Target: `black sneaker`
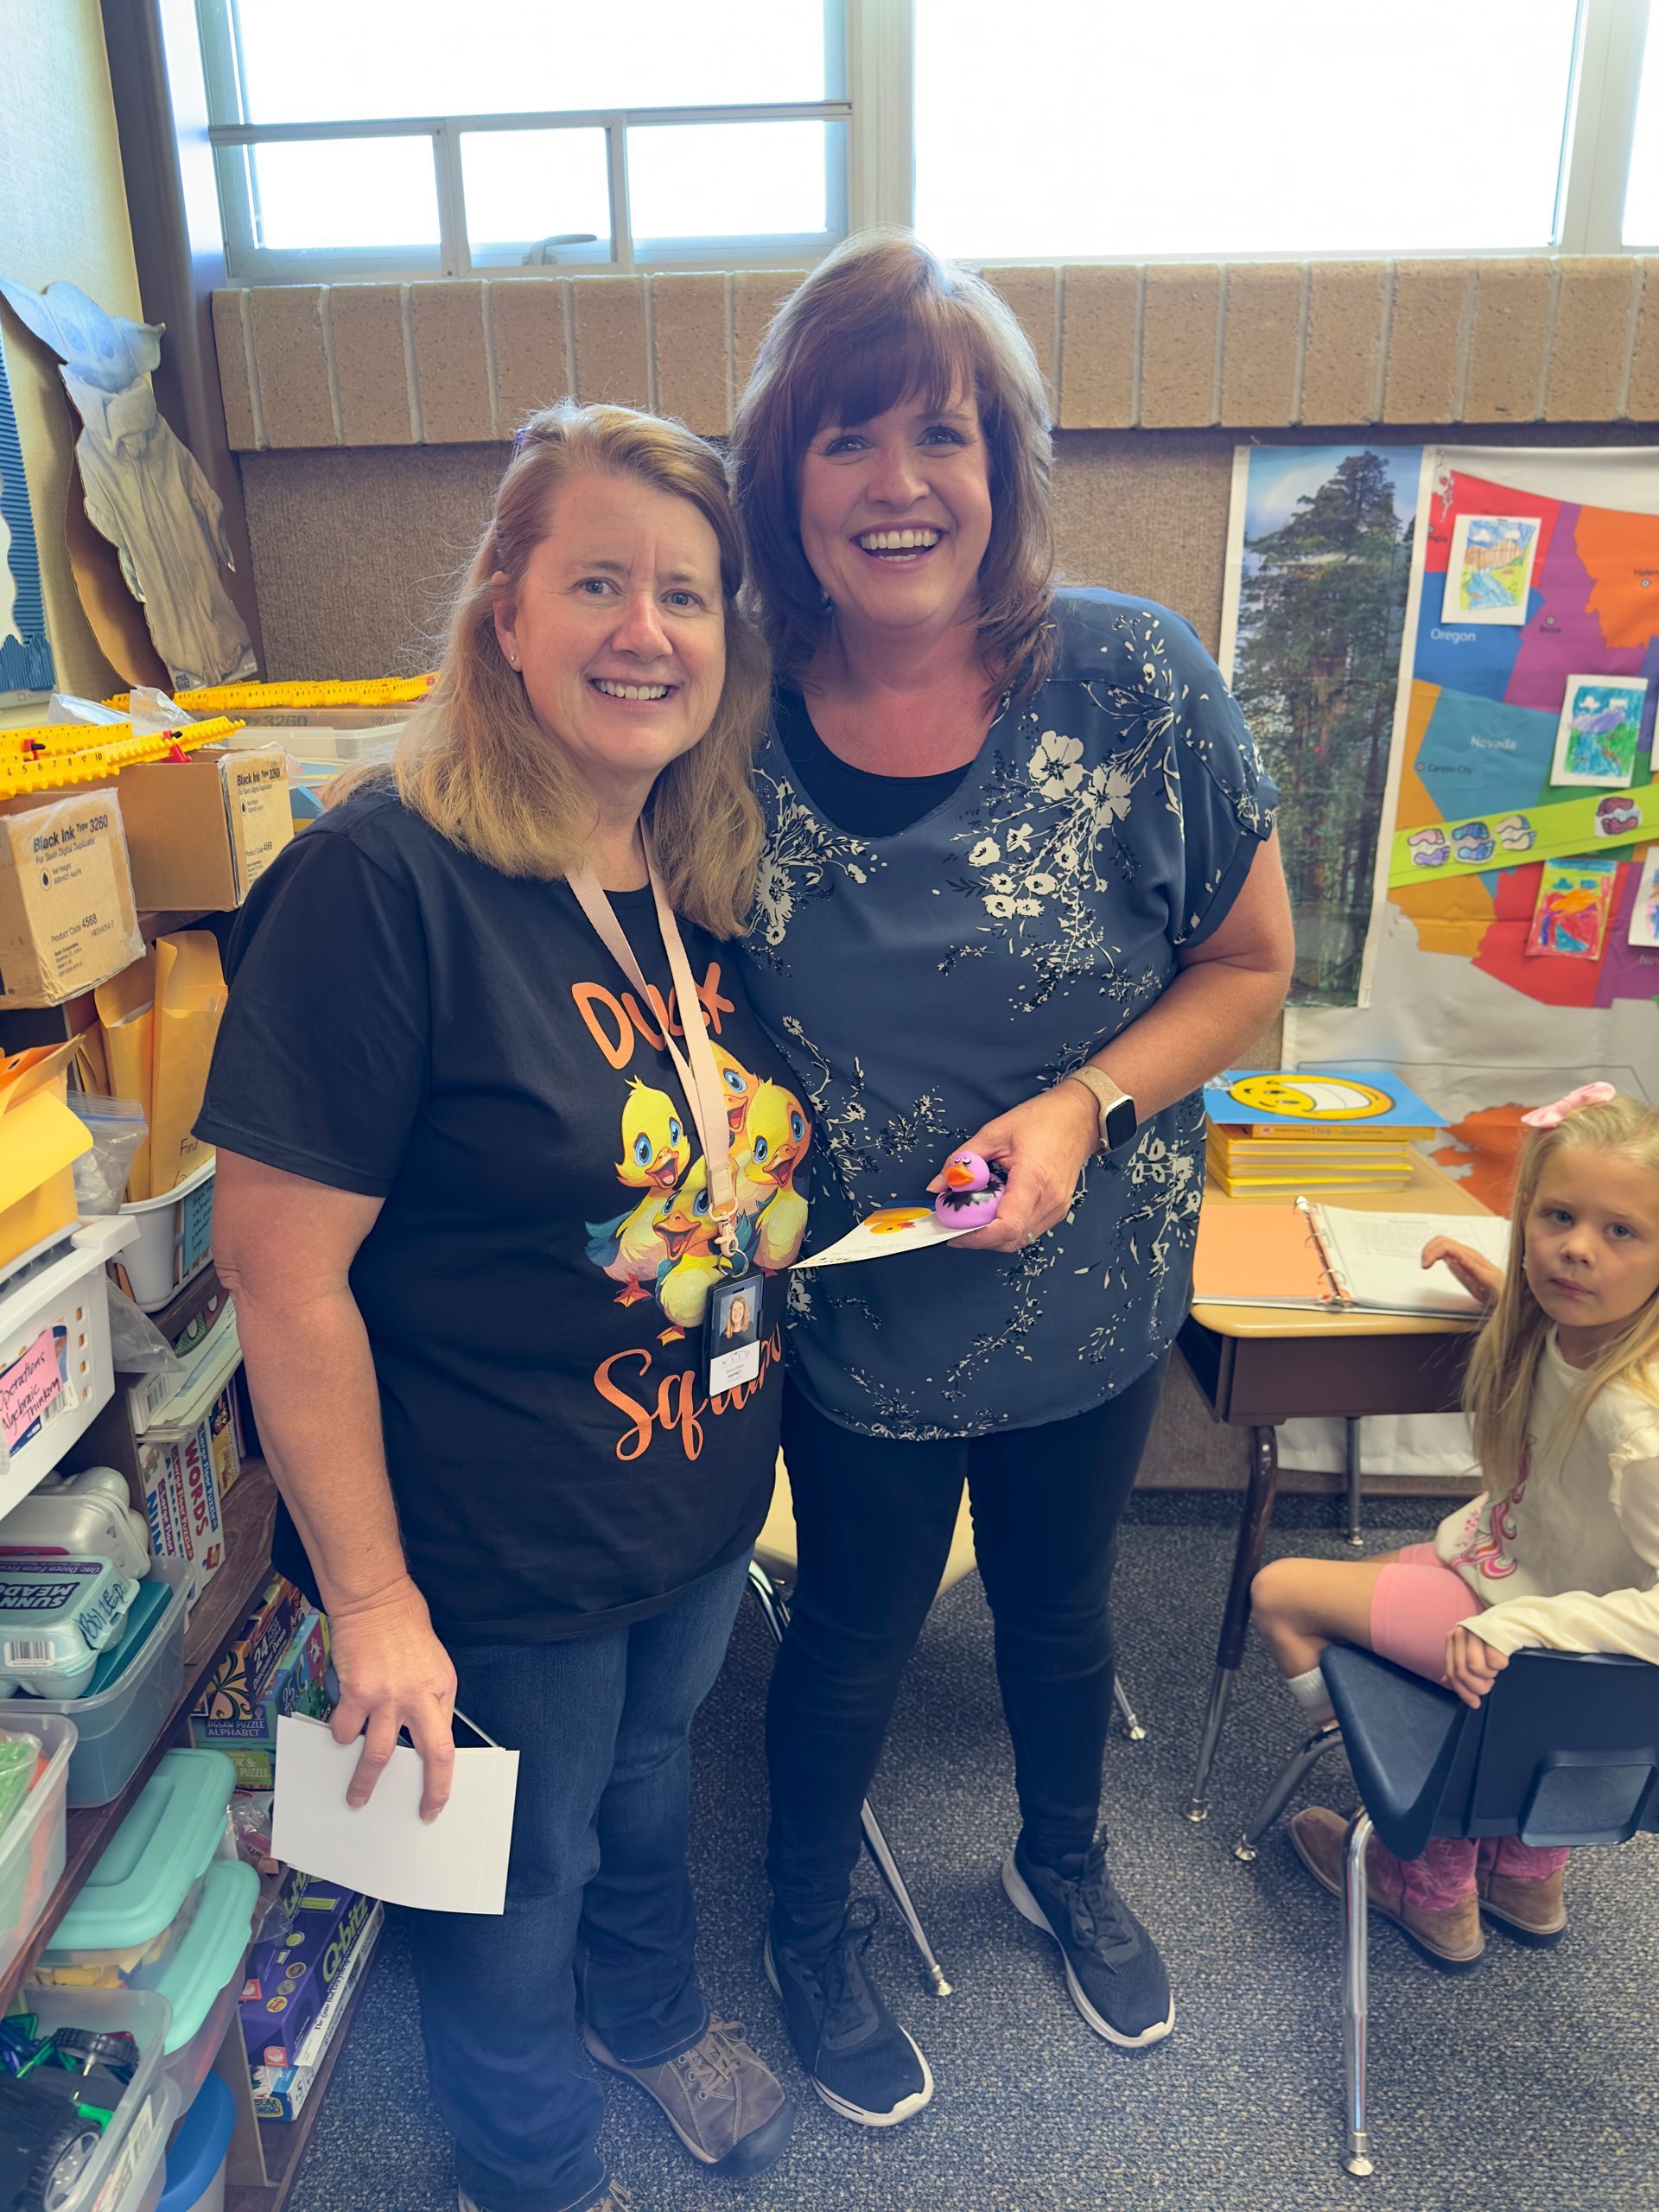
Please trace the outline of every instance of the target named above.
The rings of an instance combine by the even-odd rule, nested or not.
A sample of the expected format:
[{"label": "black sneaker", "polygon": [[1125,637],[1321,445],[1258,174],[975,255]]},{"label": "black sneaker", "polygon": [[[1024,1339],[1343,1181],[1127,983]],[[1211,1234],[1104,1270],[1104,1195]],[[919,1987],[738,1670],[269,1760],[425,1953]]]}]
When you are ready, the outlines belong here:
[{"label": "black sneaker", "polygon": [[839,1934],[828,1948],[806,1953],[766,1938],[764,1965],[770,1982],[781,1998],[794,2047],[820,2098],[840,2115],[868,2127],[895,2126],[924,2108],[934,2093],[931,2069],[912,2038],[893,2020],[869,1978],[864,1961],[880,1913],[868,1900],[851,1906]]},{"label": "black sneaker", "polygon": [[1022,1841],[1005,1860],[1002,1870],[1003,1888],[1022,1917],[1054,1938],[1062,1954],[1069,1991],[1077,2011],[1097,2034],[1122,2049],[1141,2049],[1167,2036],[1173,2024],[1173,2011],[1167,1976],[1153,1940],[1116,1891],[1098,1844],[1054,1870],[1037,1866],[1027,1856]]}]

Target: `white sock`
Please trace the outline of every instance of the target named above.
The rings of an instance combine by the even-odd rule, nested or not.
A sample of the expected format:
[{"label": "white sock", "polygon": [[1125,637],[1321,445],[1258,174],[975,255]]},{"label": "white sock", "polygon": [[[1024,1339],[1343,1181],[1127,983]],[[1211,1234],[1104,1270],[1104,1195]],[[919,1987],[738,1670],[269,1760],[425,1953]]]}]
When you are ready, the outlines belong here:
[{"label": "white sock", "polygon": [[1285,1678],[1286,1687],[1311,1725],[1316,1727],[1333,1722],[1335,1715],[1321,1670],[1317,1666],[1305,1673]]}]

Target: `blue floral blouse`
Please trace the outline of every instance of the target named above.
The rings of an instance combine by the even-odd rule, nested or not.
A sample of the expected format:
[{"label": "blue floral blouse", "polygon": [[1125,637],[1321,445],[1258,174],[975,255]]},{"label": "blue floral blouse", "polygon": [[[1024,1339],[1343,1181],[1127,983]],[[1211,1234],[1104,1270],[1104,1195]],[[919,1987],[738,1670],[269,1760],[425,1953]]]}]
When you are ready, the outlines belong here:
[{"label": "blue floral blouse", "polygon": [[[1053,674],[1035,695],[1002,709],[959,785],[932,811],[897,835],[855,837],[821,816],[796,780],[775,729],[761,741],[755,772],[769,831],[745,955],[753,1006],[815,1110],[812,1243],[827,1244],[876,1207],[918,1202],[953,1145],[1090,1057],[1155,1001],[1177,970],[1177,955],[1220,925],[1271,828],[1277,794],[1217,669],[1185,620],[1154,604],[1103,590],[1059,593]],[[1124,1390],[1162,1353],[1185,1317],[1203,1179],[1204,1113],[1196,1093],[1153,1117],[1126,1152],[1091,1162],[1066,1220],[1017,1255],[939,1249],[791,1276],[792,1374],[820,1411],[853,1430],[899,1440],[935,1440],[1046,1423],[1078,1414]]]}]

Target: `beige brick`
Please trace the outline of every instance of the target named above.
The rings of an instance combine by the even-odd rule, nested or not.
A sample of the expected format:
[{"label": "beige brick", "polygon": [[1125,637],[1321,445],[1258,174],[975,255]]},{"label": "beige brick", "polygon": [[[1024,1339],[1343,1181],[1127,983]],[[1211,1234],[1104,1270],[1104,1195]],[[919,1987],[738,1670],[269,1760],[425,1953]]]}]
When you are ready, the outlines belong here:
[{"label": "beige brick", "polygon": [[1300,421],[1306,424],[1362,424],[1372,419],[1381,381],[1381,357],[1389,273],[1388,264],[1321,262],[1311,265]]},{"label": "beige brick", "polygon": [[779,306],[791,295],[808,272],[804,270],[736,272],[733,278],[734,361],[736,388],[740,395],[746,385],[766,327]]},{"label": "beige brick", "polygon": [[403,287],[385,283],[334,286],[330,295],[334,360],[343,442],[348,446],[403,446],[416,443],[412,424],[404,342]]},{"label": "beige brick", "polygon": [[1440,261],[1402,261],[1396,264],[1384,397],[1383,419],[1402,423],[1448,423],[1454,420],[1461,367],[1465,306],[1473,280],[1468,264]]},{"label": "beige brick", "polygon": [[493,332],[497,393],[497,423],[502,435],[511,435],[529,416],[574,391],[574,379],[567,356],[566,331],[567,280],[538,277],[491,283],[489,306]]},{"label": "beige brick", "polygon": [[1055,309],[1058,272],[1055,267],[985,268],[981,274],[1013,311],[1034,353],[1039,370],[1052,391],[1057,384],[1055,353]]},{"label": "beige brick", "polygon": [[1638,265],[1629,257],[1564,257],[1559,263],[1559,282],[1543,415],[1547,420],[1605,422],[1615,416],[1638,289]]},{"label": "beige brick", "polygon": [[1630,419],[1642,421],[1659,420],[1659,256],[1642,260],[1641,306],[1630,369],[1625,413]]},{"label": "beige brick", "polygon": [[676,416],[702,435],[722,435],[729,429],[731,416],[726,280],[720,273],[675,273],[657,275],[651,281],[657,404],[661,412]]},{"label": "beige brick", "polygon": [[248,292],[238,289],[216,291],[213,296],[212,312],[219,380],[228,443],[232,450],[255,450],[259,445],[250,377],[247,338]]},{"label": "beige brick", "polygon": [[1146,270],[1141,366],[1140,421],[1143,428],[1205,426],[1216,421],[1215,358],[1223,289],[1223,270],[1214,264],[1152,265]]},{"label": "beige brick", "polygon": [[1230,270],[1227,281],[1220,420],[1224,426],[1283,426],[1296,421],[1296,381],[1303,308],[1303,271],[1298,264],[1240,264]]},{"label": "beige brick", "polygon": [[1141,270],[1132,267],[1079,265],[1063,269],[1059,424],[1065,429],[1121,429],[1133,426],[1141,286]]},{"label": "beige brick", "polygon": [[262,286],[251,289],[249,301],[253,345],[267,445],[280,448],[329,447],[337,443],[322,320],[322,296],[318,288]]},{"label": "beige brick", "polygon": [[410,323],[423,438],[428,444],[489,442],[493,436],[488,359],[485,335],[485,287],[480,281],[413,283],[410,288]]},{"label": "beige brick", "polygon": [[575,343],[575,381],[578,397],[584,404],[604,401],[642,409],[649,404],[650,381],[645,313],[645,280],[639,276],[581,276],[572,280]]},{"label": "beige brick", "polygon": [[1548,333],[1552,271],[1548,261],[1518,259],[1483,261],[1476,264],[1476,293],[1466,393],[1462,418],[1470,423],[1533,421],[1538,419],[1545,351]]}]

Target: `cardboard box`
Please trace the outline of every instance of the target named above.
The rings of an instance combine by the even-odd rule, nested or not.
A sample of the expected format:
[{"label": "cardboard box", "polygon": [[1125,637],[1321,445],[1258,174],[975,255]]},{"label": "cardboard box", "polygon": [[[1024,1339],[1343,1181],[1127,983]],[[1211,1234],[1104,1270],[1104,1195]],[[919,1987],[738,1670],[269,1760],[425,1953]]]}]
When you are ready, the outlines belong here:
[{"label": "cardboard box", "polygon": [[377,1900],[356,1892],[314,1885],[308,1889],[290,1926],[276,1937],[258,1941],[249,1950],[240,2003],[243,2037],[251,2066],[279,2069],[296,2064],[300,2048],[338,1984],[377,1907]]},{"label": "cardboard box", "polygon": [[79,1217],[72,1162],[92,1147],[91,1135],[66,1103],[67,1071],[74,1046],[67,1044],[22,1052],[0,1065],[0,1270],[55,1234],[70,1231]]},{"label": "cardboard box", "polygon": [[118,794],[135,895],[140,908],[168,911],[229,910],[241,906],[252,885],[293,836],[285,756],[282,745],[273,744],[250,750],[204,747],[183,762],[162,762],[128,768],[119,776]]},{"label": "cardboard box", "polygon": [[112,977],[143,955],[136,888],[115,792],[102,787],[48,798],[44,804],[13,800],[0,805],[0,1007],[55,1006]]},{"label": "cardboard box", "polygon": [[266,1686],[245,1718],[191,1717],[190,1735],[194,1746],[218,1750],[232,1758],[238,1789],[259,1790],[272,1789],[276,1783],[277,1724],[282,1717],[298,1713],[322,1720],[332,1708],[325,1684],[330,1649],[327,1621],[315,1611],[306,1611]]},{"label": "cardboard box", "polygon": [[282,2068],[255,2066],[251,2071],[256,2115],[262,2119],[291,2120],[298,2115],[315,2084],[322,2063],[339,2030],[353,1991],[361,1979],[380,1934],[384,1920],[384,1905],[376,1902],[341,1974],[300,2049],[299,2063]]},{"label": "cardboard box", "polygon": [[272,1576],[257,1605],[231,1643],[227,1645],[204,1686],[194,1712],[196,1717],[230,1722],[250,1721],[283,1660],[305,1609],[300,1592],[280,1574]]}]

